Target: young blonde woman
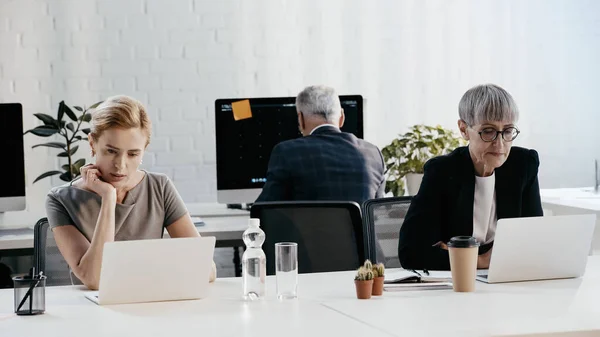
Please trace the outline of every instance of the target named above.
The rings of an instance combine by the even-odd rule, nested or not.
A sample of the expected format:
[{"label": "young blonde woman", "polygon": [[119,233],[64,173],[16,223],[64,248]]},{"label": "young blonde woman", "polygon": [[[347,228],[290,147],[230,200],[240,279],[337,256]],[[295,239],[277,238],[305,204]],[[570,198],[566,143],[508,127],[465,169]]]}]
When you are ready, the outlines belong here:
[{"label": "young blonde woman", "polygon": [[[92,116],[89,141],[95,163],[81,167],[81,177],[68,184],[54,188],[48,194],[46,202],[46,213],[58,247],[74,274],[90,289],[98,289],[103,248],[105,242],[161,238],[165,227],[172,238],[199,236],[185,205],[172,183],[166,175],[144,171],[139,169],[146,148],[150,142],[152,125],[144,107],[138,100],[125,96],[115,96],[109,98],[96,108]],[[212,282],[216,276],[215,263],[210,278]]]}]

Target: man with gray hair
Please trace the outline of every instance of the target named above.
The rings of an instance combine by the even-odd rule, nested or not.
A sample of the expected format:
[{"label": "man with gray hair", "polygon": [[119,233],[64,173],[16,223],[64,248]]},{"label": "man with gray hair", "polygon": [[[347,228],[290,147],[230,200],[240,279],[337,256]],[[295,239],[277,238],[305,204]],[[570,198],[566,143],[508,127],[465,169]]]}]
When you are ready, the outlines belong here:
[{"label": "man with gray hair", "polygon": [[304,137],[286,141],[278,144],[273,148],[268,166],[266,182],[257,201],[322,200],[354,201],[360,204],[365,200],[383,196],[385,185],[383,156],[376,146],[340,130],[344,123],[344,113],[338,96],[333,88],[322,86],[311,86],[304,89],[296,98],[296,105],[300,132]]}]

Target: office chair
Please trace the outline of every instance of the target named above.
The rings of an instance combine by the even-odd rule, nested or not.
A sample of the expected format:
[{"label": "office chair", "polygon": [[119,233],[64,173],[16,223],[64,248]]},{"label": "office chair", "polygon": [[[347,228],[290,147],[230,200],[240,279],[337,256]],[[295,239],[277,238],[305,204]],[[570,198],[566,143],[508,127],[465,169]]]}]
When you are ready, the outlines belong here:
[{"label": "office chair", "polygon": [[34,265],[36,269],[36,274],[42,271],[47,278],[46,283],[47,286],[71,285],[81,285],[82,283],[72,272],[64,259],[57,246],[47,218],[41,218],[36,224],[34,228]]},{"label": "office chair", "polygon": [[363,219],[368,245],[368,257],[375,262],[382,263],[388,268],[397,268],[401,267],[398,255],[399,232],[411,203],[412,197],[394,197],[374,199],[368,200],[363,203]]},{"label": "office chair", "polygon": [[266,255],[267,269],[267,275],[275,275],[275,242],[296,242],[298,246],[298,267],[299,273],[308,273],[352,270],[358,268],[363,262],[366,256],[360,207],[354,202],[330,201],[292,201],[288,202],[267,202],[255,203],[251,209],[251,217],[260,219],[260,226],[267,236],[262,247]]}]

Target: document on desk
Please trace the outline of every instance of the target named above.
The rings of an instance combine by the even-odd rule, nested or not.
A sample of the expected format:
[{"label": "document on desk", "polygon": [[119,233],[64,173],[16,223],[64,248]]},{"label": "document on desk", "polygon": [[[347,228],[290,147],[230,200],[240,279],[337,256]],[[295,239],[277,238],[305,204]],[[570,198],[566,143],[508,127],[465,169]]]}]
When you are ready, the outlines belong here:
[{"label": "document on desk", "polygon": [[397,291],[409,291],[432,290],[439,290],[452,289],[452,282],[440,282],[430,283],[415,282],[411,283],[406,283],[384,284],[384,291],[394,292]]},{"label": "document on desk", "polygon": [[387,272],[386,271],[384,283],[387,284],[426,283],[446,283],[452,281],[451,273],[448,271],[424,271],[414,270],[403,269],[399,270]]}]

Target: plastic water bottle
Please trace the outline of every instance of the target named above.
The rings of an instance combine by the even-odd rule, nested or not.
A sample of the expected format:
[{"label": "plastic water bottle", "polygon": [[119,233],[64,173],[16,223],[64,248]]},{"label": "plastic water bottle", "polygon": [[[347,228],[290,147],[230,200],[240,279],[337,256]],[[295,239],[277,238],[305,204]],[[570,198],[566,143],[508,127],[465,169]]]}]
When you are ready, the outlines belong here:
[{"label": "plastic water bottle", "polygon": [[260,227],[260,219],[249,219],[249,227],[244,232],[242,237],[245,244],[246,248],[242,258],[242,266],[243,288],[244,299],[251,301],[261,299],[265,296],[266,264],[266,256],[262,249],[262,245],[265,240],[265,233]]}]

